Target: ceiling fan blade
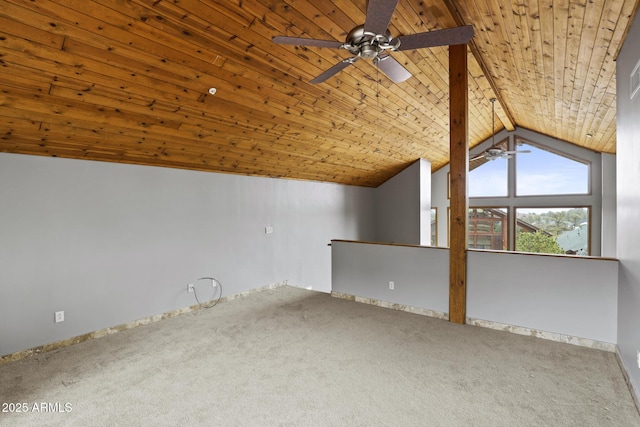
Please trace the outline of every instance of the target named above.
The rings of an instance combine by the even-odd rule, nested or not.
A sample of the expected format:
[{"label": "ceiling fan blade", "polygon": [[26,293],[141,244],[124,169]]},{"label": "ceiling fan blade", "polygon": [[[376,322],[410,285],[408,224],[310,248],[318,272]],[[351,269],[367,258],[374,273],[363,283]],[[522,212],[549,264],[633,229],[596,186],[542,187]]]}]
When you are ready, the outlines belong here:
[{"label": "ceiling fan blade", "polygon": [[326,48],[339,48],[344,44],[337,41],[333,41],[313,39],[296,37],[280,36],[272,37],[272,41],[277,44],[283,44],[301,46],[328,47]]},{"label": "ceiling fan blade", "polygon": [[470,162],[475,161],[482,159],[485,159],[485,155],[484,154],[480,154],[482,155],[479,155],[473,158],[469,159]]},{"label": "ceiling fan blade", "polygon": [[382,57],[377,57],[374,62],[390,79],[396,83],[402,82],[406,80],[413,75],[408,71],[396,60],[392,56],[387,55]]},{"label": "ceiling fan blade", "polygon": [[384,34],[386,33],[392,16],[398,4],[398,0],[369,0],[368,2],[365,22],[363,31],[375,34]]},{"label": "ceiling fan blade", "polygon": [[531,153],[531,150],[519,150],[517,151],[504,151],[504,154],[510,154],[527,153]]},{"label": "ceiling fan blade", "polygon": [[465,26],[438,30],[397,37],[401,44],[397,50],[406,50],[424,48],[449,45],[466,44],[474,36],[474,31],[472,26],[469,25]]},{"label": "ceiling fan blade", "polygon": [[310,83],[315,84],[321,83],[336,74],[340,71],[352,64],[352,62],[349,58],[336,64],[319,75],[310,81]]}]

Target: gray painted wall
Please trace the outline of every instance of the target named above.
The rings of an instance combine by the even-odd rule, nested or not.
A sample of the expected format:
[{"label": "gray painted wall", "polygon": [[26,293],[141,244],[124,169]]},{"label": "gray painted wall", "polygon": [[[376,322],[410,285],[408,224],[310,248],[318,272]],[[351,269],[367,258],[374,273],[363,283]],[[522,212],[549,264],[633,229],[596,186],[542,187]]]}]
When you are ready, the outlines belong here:
[{"label": "gray painted wall", "polygon": [[376,226],[375,241],[391,243],[414,244],[423,244],[428,245],[430,241],[430,217],[431,167],[430,162],[420,159],[398,174],[376,188],[376,206],[375,210]]},{"label": "gray painted wall", "polygon": [[[468,251],[467,317],[607,343],[616,343],[618,261],[583,257],[531,255],[504,252]],[[442,248],[417,247],[333,241],[332,246],[332,291],[446,313],[449,309],[449,250]],[[389,290],[389,281],[394,281],[394,290]]]},{"label": "gray painted wall", "polygon": [[[328,292],[331,286],[330,240],[335,238],[370,240],[374,238],[374,189],[319,183],[218,174],[171,169],[7,154],[0,153],[0,355],[6,354],[195,304],[193,295],[186,292],[186,285],[203,276],[213,276],[220,280],[227,295],[287,280],[291,284]],[[54,311],[65,310],[64,323],[54,323]],[[205,286],[199,296],[207,299],[207,281],[201,281]],[[274,228],[273,234],[265,234],[266,225]]]},{"label": "gray painted wall", "polygon": [[617,242],[617,255],[620,262],[618,337],[618,346],[623,362],[638,397],[640,398],[640,369],[636,360],[640,345],[640,187],[640,92],[632,100],[630,97],[630,74],[640,59],[640,15],[636,16],[617,59]]},{"label": "gray painted wall", "polygon": [[431,246],[431,162],[421,159],[419,160],[420,170],[420,237],[419,244],[425,246]]},{"label": "gray painted wall", "polygon": [[616,156],[612,154],[602,153],[602,240],[602,256],[615,258],[617,256],[616,247],[617,232],[616,213]]},{"label": "gray painted wall", "polygon": [[488,252],[472,250],[467,253],[468,266],[467,271],[467,313],[468,317],[593,340],[612,344],[616,344],[617,314],[617,291],[618,261],[568,256],[541,256],[507,252]]},{"label": "gray painted wall", "polygon": [[[390,245],[332,241],[332,290],[336,292],[432,310],[442,313],[447,313],[449,309],[449,266],[449,249],[414,246],[396,246]],[[394,290],[389,289],[389,281],[394,281]]]},{"label": "gray painted wall", "polygon": [[448,164],[431,175],[431,208],[436,209],[436,235],[437,241],[435,246],[442,247],[449,247],[448,236],[448,225],[447,223],[449,203],[448,194],[448,181],[449,166]]}]

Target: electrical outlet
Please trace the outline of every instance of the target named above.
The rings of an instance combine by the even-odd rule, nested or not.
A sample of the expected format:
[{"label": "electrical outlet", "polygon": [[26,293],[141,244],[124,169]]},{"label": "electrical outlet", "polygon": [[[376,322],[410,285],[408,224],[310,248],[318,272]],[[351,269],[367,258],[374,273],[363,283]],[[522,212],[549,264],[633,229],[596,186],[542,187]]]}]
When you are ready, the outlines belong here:
[{"label": "electrical outlet", "polygon": [[187,291],[190,292],[194,292],[194,284],[188,284]]},{"label": "electrical outlet", "polygon": [[272,226],[269,226],[265,227],[265,234],[272,234],[274,230]]},{"label": "electrical outlet", "polygon": [[64,311],[58,311],[56,312],[55,313],[55,321],[56,323],[63,322],[64,320]]},{"label": "electrical outlet", "polygon": [[389,288],[390,290],[394,290],[395,289],[395,285],[393,281],[390,281],[389,284]]},{"label": "electrical outlet", "polygon": [[640,367],[640,350],[638,350],[637,353],[637,363],[639,369]]}]

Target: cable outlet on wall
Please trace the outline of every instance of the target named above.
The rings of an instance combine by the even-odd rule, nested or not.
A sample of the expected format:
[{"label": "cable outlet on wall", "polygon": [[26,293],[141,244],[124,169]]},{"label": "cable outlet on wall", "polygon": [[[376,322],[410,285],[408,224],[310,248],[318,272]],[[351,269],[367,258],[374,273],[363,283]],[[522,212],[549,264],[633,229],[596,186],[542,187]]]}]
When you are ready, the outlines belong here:
[{"label": "cable outlet on wall", "polygon": [[194,284],[188,284],[187,291],[190,292],[194,292]]},{"label": "cable outlet on wall", "polygon": [[389,288],[390,290],[394,290],[395,288],[395,283],[393,281],[389,281]]},{"label": "cable outlet on wall", "polygon": [[56,311],[55,314],[54,319],[55,317],[55,323],[63,322],[64,320],[64,311]]}]

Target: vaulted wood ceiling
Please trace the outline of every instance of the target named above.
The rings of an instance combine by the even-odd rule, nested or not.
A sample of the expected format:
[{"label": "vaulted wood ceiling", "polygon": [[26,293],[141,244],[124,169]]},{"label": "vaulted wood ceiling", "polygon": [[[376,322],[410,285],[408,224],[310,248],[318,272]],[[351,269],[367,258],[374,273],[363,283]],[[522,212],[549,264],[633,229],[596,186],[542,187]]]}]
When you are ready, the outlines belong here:
[{"label": "vaulted wood ceiling", "polygon": [[[312,85],[308,81],[350,54],[343,50],[274,45],[271,37],[281,35],[343,41],[349,30],[365,21],[366,0],[0,0],[0,151],[342,183],[375,187],[420,157],[431,161],[434,171],[448,162],[449,130],[448,97],[448,48],[442,47],[392,53],[414,76],[396,85],[370,63],[362,60],[322,84]],[[496,98],[496,129],[523,127],[598,151],[615,152],[616,126],[615,58],[640,0],[523,0],[516,2],[500,0],[400,0],[389,29],[394,37],[466,24],[474,26],[475,35],[469,46],[469,140],[471,147],[491,136],[491,98]],[[207,92],[212,86],[218,90],[214,96]]]}]

